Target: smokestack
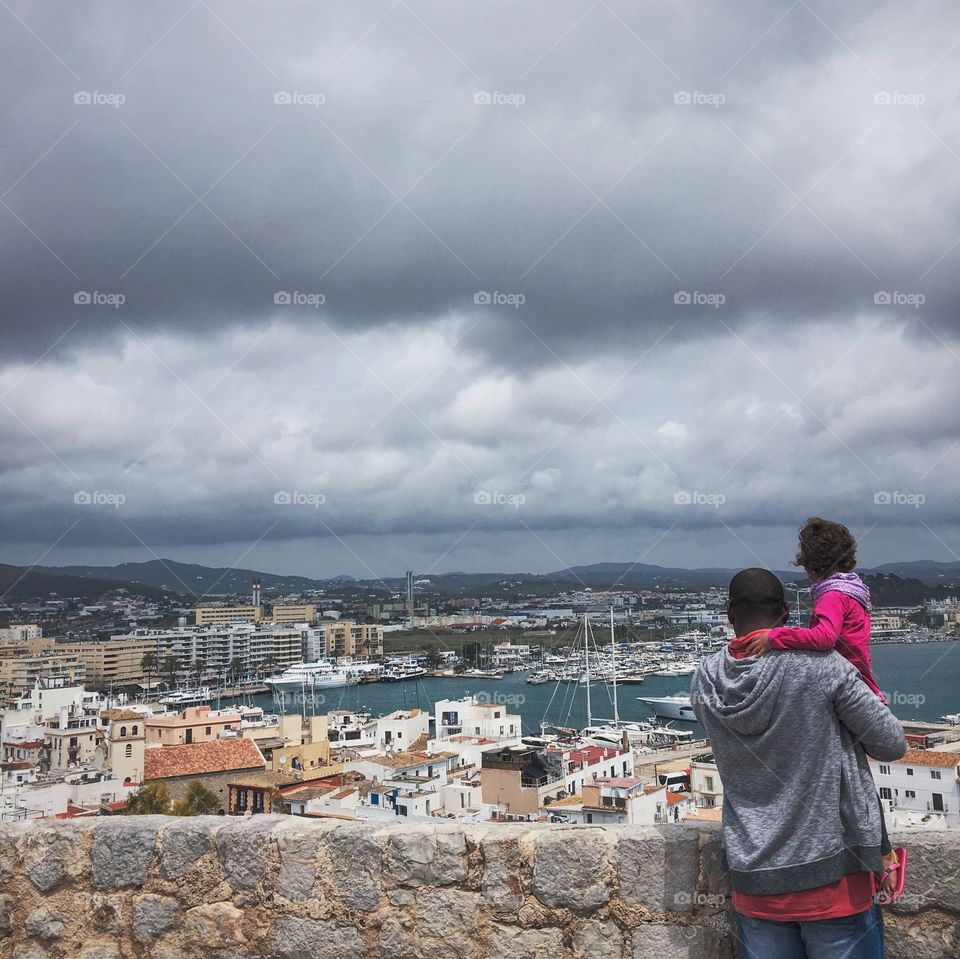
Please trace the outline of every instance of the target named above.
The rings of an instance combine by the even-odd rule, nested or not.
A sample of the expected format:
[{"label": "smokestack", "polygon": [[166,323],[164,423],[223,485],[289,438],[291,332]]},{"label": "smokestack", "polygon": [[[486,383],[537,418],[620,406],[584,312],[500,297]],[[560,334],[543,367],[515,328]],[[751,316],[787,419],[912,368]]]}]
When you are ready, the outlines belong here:
[{"label": "smokestack", "polygon": [[261,603],[261,584],[259,580],[254,580],[252,584],[252,605],[256,608],[260,607]]},{"label": "smokestack", "polygon": [[406,573],[406,605],[408,618],[412,621],[414,614],[414,592],[413,571],[409,569]]}]

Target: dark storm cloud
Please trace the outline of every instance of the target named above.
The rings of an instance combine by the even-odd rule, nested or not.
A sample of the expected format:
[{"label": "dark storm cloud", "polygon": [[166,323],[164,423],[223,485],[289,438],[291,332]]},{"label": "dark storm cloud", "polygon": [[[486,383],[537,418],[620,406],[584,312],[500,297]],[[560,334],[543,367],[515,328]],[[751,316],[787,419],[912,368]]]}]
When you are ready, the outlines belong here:
[{"label": "dark storm cloud", "polygon": [[[231,4],[184,1],[134,10],[111,5],[13,4],[0,10],[3,150],[0,154],[0,315],[4,347],[0,373],[0,516],[7,541],[38,549],[141,550],[255,544],[308,570],[311,542],[354,557],[336,567],[360,574],[395,541],[448,566],[503,566],[501,542],[546,570],[562,565],[544,542],[589,543],[595,559],[621,556],[625,530],[649,530],[670,563],[699,540],[747,551],[816,511],[842,515],[861,528],[905,531],[873,540],[933,555],[958,520],[948,484],[957,464],[956,325],[960,145],[954,127],[956,67],[948,48],[960,22],[952,6],[797,4],[781,10],[757,1],[730,12],[707,2],[641,12],[627,3]],[[924,511],[874,498],[895,491],[925,496]],[[289,503],[279,493],[325,499]]]},{"label": "dark storm cloud", "polygon": [[[451,11],[444,3],[296,4],[282,6],[188,3],[127,12],[108,4],[71,8],[19,4],[4,12],[5,117],[0,247],[5,263],[2,316],[7,349],[34,356],[70,328],[60,345],[126,325],[208,331],[226,324],[265,322],[278,290],[323,292],[325,318],[345,327],[421,321],[456,311],[478,315],[470,346],[532,360],[548,346],[562,354],[679,322],[678,336],[716,325],[711,311],[675,309],[677,291],[721,292],[728,323],[765,313],[777,322],[870,312],[877,290],[923,291],[924,321],[941,330],[954,319],[957,208],[955,143],[947,123],[954,89],[933,13],[919,26],[905,7],[799,5],[783,15],[758,2],[731,16],[705,3],[642,16],[624,4],[483,4]],[[477,291],[522,293],[522,311],[475,308]],[[73,304],[76,291],[123,293],[121,308]],[[923,106],[874,103],[877,92],[924,95]],[[473,102],[480,91],[524,97],[522,105]],[[906,55],[895,51],[904,19],[918,38]],[[125,99],[121,105],[73,103],[78,92]],[[308,102],[277,105],[279,92]],[[314,311],[300,310],[300,322],[315,323]]]}]

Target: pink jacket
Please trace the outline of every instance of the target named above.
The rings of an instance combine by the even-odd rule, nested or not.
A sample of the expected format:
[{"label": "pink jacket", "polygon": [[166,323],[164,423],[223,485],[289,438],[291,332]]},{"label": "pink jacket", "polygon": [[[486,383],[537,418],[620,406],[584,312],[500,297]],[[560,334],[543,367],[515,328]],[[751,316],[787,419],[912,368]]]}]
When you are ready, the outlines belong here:
[{"label": "pink jacket", "polygon": [[771,630],[769,636],[770,644],[776,649],[804,649],[825,650],[834,648],[856,668],[867,685],[882,701],[887,702],[873,677],[869,644],[871,622],[869,612],[858,602],[845,594],[831,590],[823,595],[814,605],[809,628],[793,627],[779,627]]}]

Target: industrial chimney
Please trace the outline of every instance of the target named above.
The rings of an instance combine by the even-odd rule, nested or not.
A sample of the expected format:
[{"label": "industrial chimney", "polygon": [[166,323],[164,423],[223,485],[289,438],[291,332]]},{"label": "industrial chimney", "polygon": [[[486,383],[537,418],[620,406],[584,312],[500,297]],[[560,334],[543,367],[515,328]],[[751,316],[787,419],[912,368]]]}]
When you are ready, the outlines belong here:
[{"label": "industrial chimney", "polygon": [[259,580],[254,580],[252,583],[252,604],[255,608],[259,608],[261,605],[261,584]]}]

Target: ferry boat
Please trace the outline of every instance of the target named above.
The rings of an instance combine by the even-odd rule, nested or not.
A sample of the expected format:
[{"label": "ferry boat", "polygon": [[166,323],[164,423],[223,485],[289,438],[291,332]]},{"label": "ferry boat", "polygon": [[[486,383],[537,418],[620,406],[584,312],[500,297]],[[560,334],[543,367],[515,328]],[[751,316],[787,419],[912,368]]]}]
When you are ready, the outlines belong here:
[{"label": "ferry boat", "polygon": [[360,679],[357,674],[338,668],[328,661],[318,661],[310,663],[303,662],[292,665],[281,673],[265,679],[264,683],[276,693],[288,694],[303,691],[316,692],[359,685]]},{"label": "ferry boat", "polygon": [[388,682],[399,682],[413,680],[426,675],[426,669],[413,663],[399,663],[397,664],[390,664],[385,667],[380,677],[381,681]]},{"label": "ferry boat", "polygon": [[680,694],[658,698],[652,698],[638,697],[639,700],[652,708],[656,715],[666,718],[690,721],[696,721],[689,695]]}]

